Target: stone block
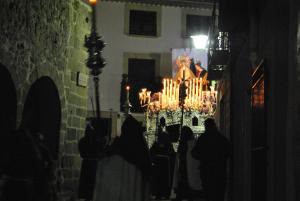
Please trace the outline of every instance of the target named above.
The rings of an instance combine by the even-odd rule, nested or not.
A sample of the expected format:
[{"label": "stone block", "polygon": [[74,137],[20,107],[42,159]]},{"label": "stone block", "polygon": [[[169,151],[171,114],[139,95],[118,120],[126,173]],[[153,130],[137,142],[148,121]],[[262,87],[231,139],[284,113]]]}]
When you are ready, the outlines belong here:
[{"label": "stone block", "polygon": [[76,116],[73,116],[72,119],[72,126],[78,128],[80,127],[80,118]]},{"label": "stone block", "polygon": [[[69,142],[68,142],[64,144],[65,148],[65,153],[69,155],[72,155],[74,153],[73,150],[73,143]],[[73,165],[68,162],[74,162],[72,160],[68,159],[67,164],[71,166],[67,166],[70,167]]]},{"label": "stone block", "polygon": [[79,155],[75,156],[74,155],[74,159],[73,168],[77,169],[75,168],[79,169],[81,167],[81,163],[82,161],[81,156],[80,158]]},{"label": "stone block", "polygon": [[73,141],[76,140],[76,129],[72,128],[68,128],[67,131],[67,140]]}]

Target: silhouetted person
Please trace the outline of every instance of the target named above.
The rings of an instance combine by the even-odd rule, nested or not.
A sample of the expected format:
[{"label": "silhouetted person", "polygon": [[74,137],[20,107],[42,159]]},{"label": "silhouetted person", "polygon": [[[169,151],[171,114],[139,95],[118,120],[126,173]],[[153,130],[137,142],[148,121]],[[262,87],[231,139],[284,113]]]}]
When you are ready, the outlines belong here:
[{"label": "silhouetted person", "polygon": [[32,135],[29,130],[25,128],[21,125],[21,127],[17,131],[12,133],[10,138],[7,143],[9,144],[7,152],[6,160],[4,164],[3,172],[2,172],[5,183],[2,190],[2,195],[0,199],[2,201],[38,201],[37,196],[36,186],[37,180],[36,180],[39,175],[41,154],[35,141]]},{"label": "silhouetted person", "polygon": [[200,78],[204,78],[206,76],[207,78],[207,72],[203,66],[202,65],[200,61],[198,61],[198,62],[194,64],[196,72],[196,74],[195,72],[196,77]]},{"label": "silhouetted person", "polygon": [[97,166],[100,149],[100,145],[101,146],[97,137],[96,130],[93,125],[93,121],[90,121],[86,127],[85,133],[84,137],[79,140],[79,142],[78,146],[80,155],[82,158],[81,172],[80,175],[79,186],[78,197],[87,201],[92,200],[93,196],[95,181]]},{"label": "silhouetted person", "polygon": [[158,138],[157,140],[152,146],[150,150],[152,162],[153,172],[152,180],[151,185],[152,195],[153,195],[158,199],[165,198],[169,198],[170,196],[172,184],[173,171],[175,159],[175,152],[169,138],[168,133],[164,132],[162,132],[158,134]]},{"label": "silhouetted person", "polygon": [[114,141],[107,152],[108,154],[98,162],[95,191],[94,192],[94,201],[148,201],[150,197],[149,183],[151,175],[151,164],[149,150],[144,137],[142,127],[140,123],[130,115],[129,115],[124,122],[121,128],[121,136]]},{"label": "silhouetted person", "polygon": [[191,58],[190,68],[191,70],[194,74],[194,75],[198,75],[196,74],[197,72],[197,71],[194,60],[195,59]]},{"label": "silhouetted person", "polygon": [[177,160],[178,160],[176,164],[178,164],[177,171],[175,171],[174,176],[176,180],[174,178],[174,186],[176,194],[176,201],[180,201],[184,199],[188,199],[190,201],[196,196],[200,196],[202,188],[201,181],[199,177],[199,161],[195,160],[191,155],[191,151],[195,144],[196,143],[193,132],[189,127],[183,126],[181,131],[181,135],[177,153]]},{"label": "silhouetted person", "polygon": [[127,96],[126,98],[126,87],[128,84],[128,75],[126,74],[122,74],[122,80],[120,84],[120,111],[124,112],[125,108],[124,107],[126,100]]},{"label": "silhouetted person", "polygon": [[39,151],[39,166],[37,171],[36,169],[38,176],[37,174],[35,185],[36,197],[37,195],[38,200],[48,201],[52,201],[57,200],[57,198],[55,186],[55,176],[54,169],[53,158],[48,148],[44,142],[44,135],[39,132],[35,132],[37,133],[33,133],[35,142]]},{"label": "silhouetted person", "polygon": [[196,145],[192,152],[193,157],[200,160],[200,175],[202,180],[204,193],[207,201],[223,201],[225,192],[226,182],[226,172],[227,160],[229,156],[229,143],[226,137],[219,132],[213,119],[209,118],[210,119],[205,120],[205,132],[199,137]]}]

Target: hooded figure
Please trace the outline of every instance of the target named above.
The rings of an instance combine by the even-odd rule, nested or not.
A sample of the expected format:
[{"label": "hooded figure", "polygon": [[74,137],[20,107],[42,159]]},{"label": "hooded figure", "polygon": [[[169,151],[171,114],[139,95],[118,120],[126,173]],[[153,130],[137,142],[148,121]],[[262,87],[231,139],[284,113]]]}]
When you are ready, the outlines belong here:
[{"label": "hooded figure", "polygon": [[152,146],[150,150],[151,156],[152,161],[153,175],[151,183],[151,187],[152,195],[153,195],[158,199],[165,198],[169,198],[170,196],[172,184],[173,170],[175,159],[175,152],[172,145],[167,132],[162,132],[158,134],[158,138],[157,140]]},{"label": "hooded figure", "polygon": [[149,185],[151,164],[149,151],[144,137],[141,124],[135,119],[129,115],[122,125],[121,132],[121,136],[114,141],[106,157],[99,161],[98,164],[96,180],[96,185],[94,191],[94,201],[148,201],[150,196]]},{"label": "hooded figure", "polygon": [[205,131],[199,138],[196,145],[192,152],[193,157],[200,160],[200,174],[203,185],[204,194],[207,201],[223,201],[225,192],[226,180],[226,171],[227,161],[230,152],[229,143],[226,137],[219,132],[213,119],[210,118],[204,121]]},{"label": "hooded figure", "polygon": [[87,201],[92,200],[96,174],[97,166],[99,155],[101,150],[100,149],[101,145],[97,136],[96,130],[93,125],[93,121],[91,121],[86,127],[85,133],[84,137],[79,140],[79,142],[78,146],[80,155],[82,158],[82,162],[80,175],[79,184],[78,197]]},{"label": "hooded figure", "polygon": [[176,194],[176,200],[180,201],[185,198],[191,200],[195,197],[201,196],[202,184],[199,175],[199,162],[192,157],[191,152],[196,143],[193,132],[189,127],[183,125],[181,132],[181,136],[178,148],[174,174],[174,181],[173,186],[175,190]]}]

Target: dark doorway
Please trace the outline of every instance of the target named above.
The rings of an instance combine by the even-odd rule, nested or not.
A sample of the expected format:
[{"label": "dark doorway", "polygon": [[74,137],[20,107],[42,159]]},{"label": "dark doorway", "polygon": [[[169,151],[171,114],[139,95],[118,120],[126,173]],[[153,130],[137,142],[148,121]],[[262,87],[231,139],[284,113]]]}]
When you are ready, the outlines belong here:
[{"label": "dark doorway", "polygon": [[0,103],[0,152],[1,154],[6,150],[7,140],[12,130],[15,130],[16,124],[17,102],[16,89],[10,74],[6,67],[0,64],[0,89],[2,96],[1,94]]},{"label": "dark doorway", "polygon": [[42,77],[32,84],[27,95],[22,116],[22,121],[28,126],[37,131],[39,131],[44,134],[45,142],[53,158],[56,159],[58,158],[59,142],[59,138],[61,118],[61,107],[60,103],[59,94],[56,86],[52,79],[48,77]]},{"label": "dark doorway", "polygon": [[265,116],[266,112],[265,99],[265,80],[264,67],[261,63],[255,70],[252,76],[252,102],[252,126],[251,149],[251,201],[266,201],[267,181],[267,145],[266,124],[266,120]]},{"label": "dark doorway", "polygon": [[147,88],[147,90],[153,91],[155,84],[155,60],[151,59],[129,59],[128,62],[128,80],[131,88],[130,91],[130,97],[129,95],[131,105],[132,105],[131,111],[134,112],[143,112],[143,110],[140,105],[138,94],[141,89],[143,88]]}]

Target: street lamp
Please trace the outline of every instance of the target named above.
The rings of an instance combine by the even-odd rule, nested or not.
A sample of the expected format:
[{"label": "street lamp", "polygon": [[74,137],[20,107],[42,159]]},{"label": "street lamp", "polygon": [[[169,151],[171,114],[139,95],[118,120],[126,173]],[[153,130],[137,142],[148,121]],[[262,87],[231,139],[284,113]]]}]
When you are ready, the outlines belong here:
[{"label": "street lamp", "polygon": [[193,41],[194,47],[197,49],[207,49],[208,43],[208,36],[206,35],[195,35],[191,36],[191,37]]}]

